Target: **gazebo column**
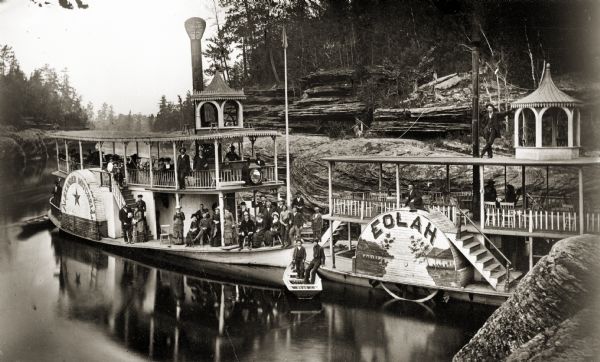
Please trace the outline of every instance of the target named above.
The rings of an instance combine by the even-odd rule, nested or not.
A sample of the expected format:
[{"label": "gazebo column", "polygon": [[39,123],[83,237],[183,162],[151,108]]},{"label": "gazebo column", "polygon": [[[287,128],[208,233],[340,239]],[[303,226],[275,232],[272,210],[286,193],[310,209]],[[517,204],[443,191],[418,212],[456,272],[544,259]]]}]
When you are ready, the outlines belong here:
[{"label": "gazebo column", "polygon": [[80,140],[78,141],[79,149],[79,153],[80,165],[80,169],[83,170],[84,168],[83,156],[82,141]]},{"label": "gazebo column", "polygon": [[516,147],[520,145],[519,140],[519,118],[521,115],[521,113],[523,113],[521,109],[520,109],[516,111],[514,117],[514,147]]},{"label": "gazebo column", "polygon": [[568,147],[573,147],[574,145],[574,130],[573,123],[574,125],[573,118],[573,111],[571,110],[567,112],[568,120]]},{"label": "gazebo column", "polygon": [[536,112],[535,134],[535,147],[542,147],[542,118],[544,111],[543,113],[544,110],[539,111],[541,112]]},{"label": "gazebo column", "polygon": [[577,124],[577,131],[575,137],[576,144],[577,146],[581,146],[580,136],[581,134],[580,129],[581,131],[581,111],[578,110],[577,115],[576,126]]},{"label": "gazebo column", "polygon": [[[335,164],[328,160],[328,192],[329,212],[330,216],[333,216],[333,203],[332,182],[332,178],[333,168]],[[332,268],[336,269],[335,268],[335,261],[333,233],[334,232],[333,227],[333,221],[334,220],[330,219],[330,248],[332,263]]]}]

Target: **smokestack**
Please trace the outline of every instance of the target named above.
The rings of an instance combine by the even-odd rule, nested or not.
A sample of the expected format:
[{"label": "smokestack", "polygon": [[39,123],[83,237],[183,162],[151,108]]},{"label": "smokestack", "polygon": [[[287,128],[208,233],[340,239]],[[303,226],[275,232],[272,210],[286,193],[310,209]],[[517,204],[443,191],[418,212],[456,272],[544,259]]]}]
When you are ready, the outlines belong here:
[{"label": "smokestack", "polygon": [[202,64],[201,41],[207,23],[202,19],[197,17],[193,17],[186,20],[184,24],[187,33],[190,39],[191,45],[192,69],[193,91],[203,91],[203,69]]}]

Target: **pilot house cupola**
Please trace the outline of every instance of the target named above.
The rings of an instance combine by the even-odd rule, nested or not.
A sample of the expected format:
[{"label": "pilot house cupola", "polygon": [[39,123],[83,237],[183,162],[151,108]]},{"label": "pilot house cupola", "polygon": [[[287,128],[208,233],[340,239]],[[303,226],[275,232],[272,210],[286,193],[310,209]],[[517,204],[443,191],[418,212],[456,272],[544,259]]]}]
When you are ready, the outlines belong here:
[{"label": "pilot house cupola", "polygon": [[196,130],[216,129],[243,128],[243,107],[240,101],[246,98],[243,90],[236,90],[229,87],[223,78],[221,72],[217,70],[209,85],[202,91],[194,93],[192,97],[195,104],[195,123]]},{"label": "pilot house cupola", "polygon": [[514,120],[514,135],[515,157],[522,159],[547,160],[558,160],[573,159],[579,156],[581,126],[580,111],[581,101],[574,98],[561,91],[554,83],[551,76],[550,64],[547,64],[541,81],[538,88],[530,94],[512,103],[511,107],[516,109]]}]

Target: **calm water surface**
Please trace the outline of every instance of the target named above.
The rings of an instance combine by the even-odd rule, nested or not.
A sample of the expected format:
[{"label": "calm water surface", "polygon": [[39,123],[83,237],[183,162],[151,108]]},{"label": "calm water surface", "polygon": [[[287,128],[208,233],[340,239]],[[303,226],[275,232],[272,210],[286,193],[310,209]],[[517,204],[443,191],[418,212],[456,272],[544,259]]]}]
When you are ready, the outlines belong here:
[{"label": "calm water surface", "polygon": [[30,166],[20,177],[2,180],[0,206],[0,361],[114,361],[118,360],[257,361],[422,361],[449,360],[470,338],[492,312],[491,308],[458,303],[420,305],[412,303],[392,302],[385,294],[362,288],[350,288],[326,283],[320,299],[302,303],[278,288],[223,281],[218,277],[156,264],[147,264],[110,253],[50,230],[23,230],[17,222],[44,213],[53,178],[44,164]]}]

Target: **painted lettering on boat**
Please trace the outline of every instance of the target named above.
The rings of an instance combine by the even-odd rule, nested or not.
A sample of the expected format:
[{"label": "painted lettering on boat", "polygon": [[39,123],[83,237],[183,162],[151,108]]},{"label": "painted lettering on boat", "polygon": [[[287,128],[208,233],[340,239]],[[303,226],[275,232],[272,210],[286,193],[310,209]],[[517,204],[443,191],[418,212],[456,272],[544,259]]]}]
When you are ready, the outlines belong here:
[{"label": "painted lettering on boat", "polygon": [[444,216],[435,211],[429,212],[420,210],[398,209],[380,215],[373,219],[362,232],[358,242],[355,257],[355,269],[357,274],[362,274],[400,283],[428,285],[434,286],[441,285],[457,285],[456,280],[454,253],[450,247],[449,235],[455,238],[455,230]]}]

